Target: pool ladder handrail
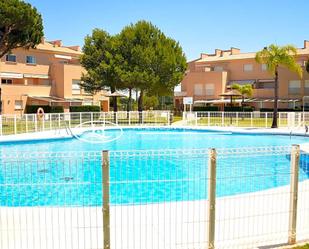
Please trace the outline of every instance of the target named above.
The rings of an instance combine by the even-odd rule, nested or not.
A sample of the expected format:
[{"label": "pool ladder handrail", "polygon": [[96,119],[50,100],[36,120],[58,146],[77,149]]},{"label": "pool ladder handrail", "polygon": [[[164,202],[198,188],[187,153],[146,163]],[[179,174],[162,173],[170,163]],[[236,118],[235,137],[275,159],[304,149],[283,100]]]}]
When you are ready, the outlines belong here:
[{"label": "pool ladder handrail", "polygon": [[[304,121],[300,122],[300,123],[297,127],[296,126],[294,130],[298,129],[304,125],[305,130],[305,134],[304,135],[306,136],[309,130],[308,126],[305,124],[305,121]],[[291,129],[290,132],[290,139],[293,134],[293,129]]]}]

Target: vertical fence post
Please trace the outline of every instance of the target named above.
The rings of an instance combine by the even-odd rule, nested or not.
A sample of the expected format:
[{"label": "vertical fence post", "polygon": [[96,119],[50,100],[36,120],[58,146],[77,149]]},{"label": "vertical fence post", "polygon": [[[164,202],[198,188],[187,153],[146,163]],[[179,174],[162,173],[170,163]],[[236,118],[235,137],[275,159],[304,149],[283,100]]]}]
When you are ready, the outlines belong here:
[{"label": "vertical fence post", "polygon": [[281,113],[279,111],[278,115],[279,113],[278,121],[278,125],[280,129],[281,126]]},{"label": "vertical fence post", "polygon": [[59,112],[57,116],[58,122],[58,129],[60,129],[60,114]]},{"label": "vertical fence post", "polygon": [[14,134],[17,134],[17,124],[16,113],[14,116]]},{"label": "vertical fence post", "polygon": [[208,174],[208,208],[207,206],[208,212],[208,228],[207,233],[208,249],[213,249],[215,248],[214,244],[215,238],[215,214],[216,194],[216,151],[213,147],[212,149],[209,149],[209,153]]},{"label": "vertical fence post", "polygon": [[224,117],[225,113],[223,112],[222,111],[221,124],[223,127],[224,125]]},{"label": "vertical fence post", "polygon": [[239,124],[239,114],[240,113],[236,112],[236,125],[238,128]]},{"label": "vertical fence post", "polygon": [[79,118],[80,124],[79,128],[82,128],[82,113],[80,111],[79,115],[80,113]]},{"label": "vertical fence post", "polygon": [[208,126],[210,126],[210,112],[208,112]]},{"label": "vertical fence post", "polygon": [[253,112],[251,112],[250,118],[250,122],[252,128],[253,126]]},{"label": "vertical fence post", "polygon": [[91,117],[91,124],[93,124],[93,112],[90,113]]},{"label": "vertical fence post", "polygon": [[103,198],[103,235],[104,241],[103,248],[106,249],[110,249],[110,196],[109,175],[109,151],[105,150],[102,153],[102,178]]},{"label": "vertical fence post", "polygon": [[71,128],[71,112],[69,112],[68,114],[69,116],[69,120],[68,118],[69,124],[69,128]]},{"label": "vertical fence post", "polygon": [[298,184],[299,166],[300,150],[300,146],[298,145],[294,145],[292,146],[291,155],[291,175],[290,192],[290,196],[289,217],[289,222],[288,243],[291,244],[295,244],[296,242],[296,232],[297,212],[298,190]]},{"label": "vertical fence post", "polygon": [[199,125],[198,124],[198,112],[195,112],[195,126]]},{"label": "vertical fence post", "polygon": [[2,120],[3,116],[1,114],[0,117],[0,123],[1,121],[0,128],[0,134],[2,137],[3,133],[3,118]]},{"label": "vertical fence post", "polygon": [[129,111],[128,116],[129,117],[128,124],[131,125],[131,111]]},{"label": "vertical fence post", "polygon": [[266,111],[265,116],[265,128],[267,128],[268,124],[267,126],[268,122],[268,113]]},{"label": "vertical fence post", "polygon": [[42,131],[45,131],[45,113],[42,118]]},{"label": "vertical fence post", "polygon": [[25,123],[26,133],[28,133],[28,114],[26,114],[25,117]]}]

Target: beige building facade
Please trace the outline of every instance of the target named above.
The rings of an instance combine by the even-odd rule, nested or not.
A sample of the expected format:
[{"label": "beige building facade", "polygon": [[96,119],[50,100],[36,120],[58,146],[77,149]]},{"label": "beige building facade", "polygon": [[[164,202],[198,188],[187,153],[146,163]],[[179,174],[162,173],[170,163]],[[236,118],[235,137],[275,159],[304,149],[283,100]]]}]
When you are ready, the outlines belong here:
[{"label": "beige building facade", "polygon": [[0,61],[0,76],[1,88],[2,114],[20,114],[24,113],[27,105],[38,105],[63,106],[65,112],[69,111],[70,106],[87,105],[100,105],[102,111],[109,111],[109,98],[105,96],[105,91],[94,95],[89,94],[82,90],[79,85],[82,75],[85,71],[80,64],[79,59],[82,54],[78,46],[73,46],[69,47],[63,46],[61,40],[53,41],[46,41],[42,38],[42,42],[34,49],[14,49],[11,53],[4,56]]},{"label": "beige building facade", "polygon": [[[255,60],[255,53],[241,53],[239,48],[232,48],[228,50],[216,49],[214,54],[203,54],[197,59],[188,63],[188,67],[184,78],[181,83],[181,92],[175,92],[175,96],[174,100],[177,109],[183,109],[183,97],[193,97],[194,105],[220,105],[222,108],[224,104],[228,106],[228,102],[222,98],[221,94],[227,92],[234,83],[241,84],[252,84],[253,88],[253,95],[247,98],[246,103],[248,105],[254,106],[256,110],[263,108],[273,108],[274,84],[274,78],[267,70],[266,65],[258,64]],[[303,96],[309,96],[309,74],[304,71],[302,78],[284,68],[279,68],[279,108],[294,108],[303,106]],[[304,68],[305,64],[309,57],[309,41],[304,41],[304,47],[299,49],[296,61]],[[306,105],[309,105],[309,97],[308,98]]]}]

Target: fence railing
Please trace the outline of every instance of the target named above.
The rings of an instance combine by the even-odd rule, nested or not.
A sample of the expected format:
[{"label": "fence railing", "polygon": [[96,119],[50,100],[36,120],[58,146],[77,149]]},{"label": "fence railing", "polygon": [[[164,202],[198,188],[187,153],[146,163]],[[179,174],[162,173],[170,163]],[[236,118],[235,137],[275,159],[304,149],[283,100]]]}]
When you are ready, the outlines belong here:
[{"label": "fence railing", "polygon": [[[248,127],[260,127],[267,128],[272,126],[273,113],[267,112],[190,112],[183,112],[183,119],[184,123],[188,125],[204,126],[225,126]],[[279,112],[277,117],[278,119],[278,127],[284,127],[293,128],[309,124],[309,112]]]},{"label": "fence railing", "polygon": [[143,112],[94,112],[72,113],[47,113],[40,117],[36,114],[12,115],[4,115],[0,116],[0,135],[5,135],[44,131],[62,129],[67,127],[72,128],[77,127],[83,127],[89,125],[95,121],[100,121],[107,124],[112,123],[118,125],[170,125],[172,116],[169,111],[147,111]]},{"label": "fence railing", "polygon": [[65,153],[29,153],[15,152],[1,155],[0,200],[0,248],[102,248],[107,249],[148,248],[253,248],[288,243],[292,244],[300,240],[309,239],[309,154],[299,150],[299,146],[253,148],[134,151],[117,151]]}]

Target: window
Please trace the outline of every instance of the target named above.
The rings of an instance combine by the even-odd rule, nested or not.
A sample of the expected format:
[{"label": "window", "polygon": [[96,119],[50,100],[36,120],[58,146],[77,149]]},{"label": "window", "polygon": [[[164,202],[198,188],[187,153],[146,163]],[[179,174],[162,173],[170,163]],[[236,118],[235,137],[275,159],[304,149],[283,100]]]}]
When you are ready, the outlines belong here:
[{"label": "window", "polygon": [[214,71],[223,71],[223,67],[221,66],[215,66],[214,69]]},{"label": "window", "polygon": [[26,56],[26,63],[29,64],[36,64],[36,57],[34,56]]},{"label": "window", "polygon": [[214,94],[215,87],[214,84],[213,84],[209,83],[211,84],[206,84],[205,86],[206,92],[206,96],[213,96]]},{"label": "window", "polygon": [[12,84],[13,82],[13,80],[11,79],[1,79],[1,84]]},{"label": "window", "polygon": [[301,81],[299,80],[293,80],[289,81],[289,83],[288,90],[289,94],[300,94]]},{"label": "window", "polygon": [[81,90],[80,85],[81,81],[79,80],[72,80],[72,94],[80,94]]},{"label": "window", "polygon": [[253,65],[251,64],[244,64],[244,71],[247,72],[253,71]]},{"label": "window", "polygon": [[261,64],[261,70],[263,71],[267,71],[267,65],[265,64]]},{"label": "window", "polygon": [[16,55],[11,54],[7,54],[6,57],[6,61],[9,62],[16,62]]},{"label": "window", "polygon": [[305,95],[309,95],[309,80],[305,80],[305,87],[304,85],[305,89],[304,87],[305,93]]},{"label": "window", "polygon": [[203,85],[201,84],[195,84],[194,87],[194,95],[200,96],[203,95]]},{"label": "window", "polygon": [[15,100],[15,110],[22,110],[23,108],[23,101],[21,100]]}]

